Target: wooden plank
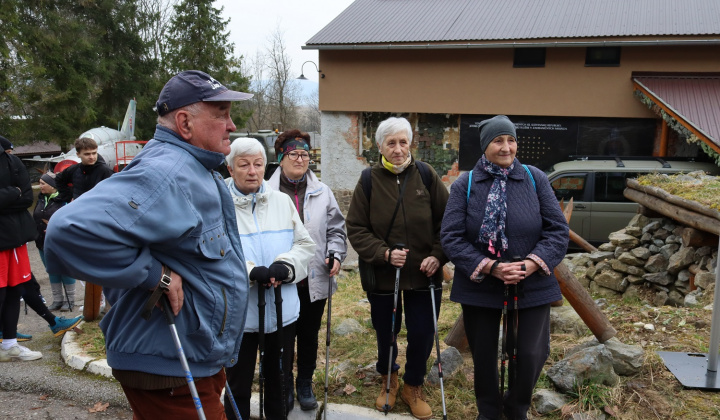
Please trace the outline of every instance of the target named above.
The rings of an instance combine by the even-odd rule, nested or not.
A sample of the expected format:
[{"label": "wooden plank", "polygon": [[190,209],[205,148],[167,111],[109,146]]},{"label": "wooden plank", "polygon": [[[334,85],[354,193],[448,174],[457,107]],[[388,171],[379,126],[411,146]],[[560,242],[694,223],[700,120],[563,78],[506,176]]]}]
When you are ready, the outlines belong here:
[{"label": "wooden plank", "polygon": [[84,301],[83,316],[85,321],[92,321],[100,317],[100,306],[102,291],[102,287],[87,281],[85,283],[85,294]]}]

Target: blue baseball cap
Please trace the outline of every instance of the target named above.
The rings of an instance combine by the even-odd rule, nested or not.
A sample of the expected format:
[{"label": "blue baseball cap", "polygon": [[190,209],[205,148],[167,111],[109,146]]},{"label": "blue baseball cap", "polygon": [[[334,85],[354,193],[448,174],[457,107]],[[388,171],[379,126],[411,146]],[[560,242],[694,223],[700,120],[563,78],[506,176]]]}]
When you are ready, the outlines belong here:
[{"label": "blue baseball cap", "polygon": [[179,73],[171,78],[164,86],[155,105],[155,109],[160,116],[187,105],[200,102],[240,101],[252,98],[252,94],[230,90],[208,74],[204,72],[196,70],[187,70]]}]

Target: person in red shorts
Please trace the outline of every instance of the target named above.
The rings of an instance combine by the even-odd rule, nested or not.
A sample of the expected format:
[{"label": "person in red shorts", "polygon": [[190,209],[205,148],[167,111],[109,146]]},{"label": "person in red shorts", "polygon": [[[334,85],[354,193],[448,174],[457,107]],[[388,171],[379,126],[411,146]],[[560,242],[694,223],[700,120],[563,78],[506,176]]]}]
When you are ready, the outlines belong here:
[{"label": "person in red shorts", "polygon": [[23,284],[31,279],[31,271],[27,247],[27,243],[35,238],[37,234],[34,221],[28,210],[34,200],[28,173],[22,161],[12,154],[5,152],[10,142],[0,135],[0,145],[3,149],[0,153],[0,322],[2,323],[3,341],[0,346],[0,362],[37,360],[42,357],[42,353],[31,350],[17,343],[17,326],[20,310],[20,300],[23,290]]}]

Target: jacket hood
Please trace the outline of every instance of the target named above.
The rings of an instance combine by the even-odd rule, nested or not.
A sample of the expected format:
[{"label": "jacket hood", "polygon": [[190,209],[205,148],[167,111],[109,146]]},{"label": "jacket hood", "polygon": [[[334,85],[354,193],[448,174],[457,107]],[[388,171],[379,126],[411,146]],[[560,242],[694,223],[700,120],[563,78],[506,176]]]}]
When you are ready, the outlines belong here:
[{"label": "jacket hood", "polygon": [[154,139],[160,141],[172,144],[185,150],[198,160],[203,166],[209,170],[216,168],[224,162],[225,157],[222,153],[209,151],[192,145],[182,139],[174,131],[157,124]]}]

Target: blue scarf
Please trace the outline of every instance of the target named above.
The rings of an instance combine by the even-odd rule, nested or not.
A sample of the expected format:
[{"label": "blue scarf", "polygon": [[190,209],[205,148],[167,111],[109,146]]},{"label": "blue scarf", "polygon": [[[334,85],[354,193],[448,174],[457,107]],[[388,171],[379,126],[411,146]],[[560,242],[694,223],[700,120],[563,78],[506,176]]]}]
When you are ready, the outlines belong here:
[{"label": "blue scarf", "polygon": [[500,258],[502,252],[506,251],[508,247],[507,237],[505,235],[505,225],[507,217],[507,190],[506,190],[508,174],[513,168],[515,164],[511,164],[508,168],[502,168],[487,160],[484,154],[481,158],[481,163],[484,170],[488,173],[493,176],[494,180],[487,198],[485,212],[478,239],[479,243],[487,244],[490,253]]}]

